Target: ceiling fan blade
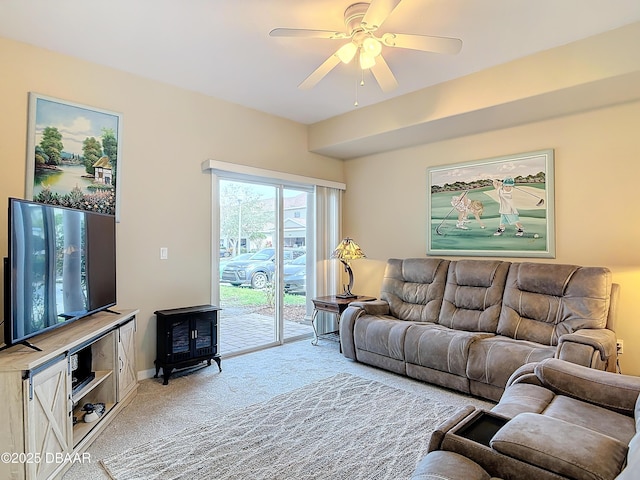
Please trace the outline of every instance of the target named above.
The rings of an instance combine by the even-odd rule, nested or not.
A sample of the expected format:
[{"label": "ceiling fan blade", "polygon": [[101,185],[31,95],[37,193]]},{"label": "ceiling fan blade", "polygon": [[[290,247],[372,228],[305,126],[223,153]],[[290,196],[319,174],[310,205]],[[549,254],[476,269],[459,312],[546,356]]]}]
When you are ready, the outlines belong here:
[{"label": "ceiling fan blade", "polygon": [[376,59],[375,65],[370,69],[373,75],[383,92],[388,92],[393,90],[399,86],[396,79],[390,68],[382,56],[383,55],[379,55]]},{"label": "ceiling fan blade", "polygon": [[462,47],[462,40],[455,38],[410,34],[401,34],[385,33],[381,39],[383,44],[390,47],[404,48],[430,52],[452,54],[458,54]]},{"label": "ceiling fan blade", "polygon": [[400,2],[402,0],[371,0],[370,5],[364,17],[361,22],[362,27],[366,30],[370,31],[374,31],[378,29],[391,13]]},{"label": "ceiling fan blade", "polygon": [[340,60],[335,53],[326,60],[313,72],[301,83],[299,84],[298,88],[304,90],[312,88],[334,68],[340,63]]},{"label": "ceiling fan blade", "polygon": [[349,38],[348,34],[344,32],[340,32],[323,30],[299,29],[287,28],[277,28],[270,31],[269,34],[272,37],[286,37],[309,38],[339,39]]}]

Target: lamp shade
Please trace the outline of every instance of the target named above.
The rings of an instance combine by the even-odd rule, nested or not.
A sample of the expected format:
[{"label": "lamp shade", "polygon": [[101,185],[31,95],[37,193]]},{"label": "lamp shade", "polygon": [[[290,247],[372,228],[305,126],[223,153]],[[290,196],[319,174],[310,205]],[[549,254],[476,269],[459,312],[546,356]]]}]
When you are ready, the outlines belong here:
[{"label": "lamp shade", "polygon": [[331,258],[335,258],[344,261],[348,262],[354,260],[362,258],[366,258],[366,256],[363,252],[358,244],[354,242],[351,238],[347,237],[340,242],[331,255]]},{"label": "lamp shade", "polygon": [[376,57],[381,54],[382,48],[382,44],[376,39],[372,37],[367,37],[362,44],[362,49],[374,57]]},{"label": "lamp shade", "polygon": [[361,69],[364,70],[372,68],[376,63],[375,57],[373,55],[362,49],[361,48],[359,57],[360,65]]},{"label": "lamp shade", "polygon": [[349,42],[341,47],[336,53],[336,55],[342,62],[346,64],[350,62],[354,57],[358,49],[357,45],[353,42]]}]

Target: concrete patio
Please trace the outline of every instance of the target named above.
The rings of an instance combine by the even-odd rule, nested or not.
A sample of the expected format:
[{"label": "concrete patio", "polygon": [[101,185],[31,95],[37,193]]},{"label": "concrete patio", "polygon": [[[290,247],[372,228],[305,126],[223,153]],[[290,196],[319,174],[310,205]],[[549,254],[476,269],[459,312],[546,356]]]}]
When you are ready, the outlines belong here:
[{"label": "concrete patio", "polygon": [[[233,355],[243,351],[255,350],[267,344],[275,342],[274,325],[274,320],[271,316],[255,313],[243,313],[237,309],[228,309],[220,312],[220,353],[222,357]],[[284,335],[285,341],[292,339],[299,339],[306,336],[310,340],[314,337],[310,319],[299,322],[284,320]]]}]

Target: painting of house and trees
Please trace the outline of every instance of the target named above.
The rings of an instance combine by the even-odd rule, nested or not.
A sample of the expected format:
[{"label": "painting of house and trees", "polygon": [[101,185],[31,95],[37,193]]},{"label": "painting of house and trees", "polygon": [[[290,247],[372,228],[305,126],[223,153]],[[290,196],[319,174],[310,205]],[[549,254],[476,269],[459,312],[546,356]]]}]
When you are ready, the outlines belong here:
[{"label": "painting of house and trees", "polygon": [[27,197],[39,202],[98,212],[117,216],[118,206],[118,184],[121,119],[120,114],[68,102],[31,93],[29,105],[29,123],[27,165]]},{"label": "painting of house and trees", "polygon": [[553,166],[553,150],[539,151],[471,162],[428,168],[427,209],[428,214],[427,225],[428,254],[439,255],[464,255],[518,257],[555,257]]}]

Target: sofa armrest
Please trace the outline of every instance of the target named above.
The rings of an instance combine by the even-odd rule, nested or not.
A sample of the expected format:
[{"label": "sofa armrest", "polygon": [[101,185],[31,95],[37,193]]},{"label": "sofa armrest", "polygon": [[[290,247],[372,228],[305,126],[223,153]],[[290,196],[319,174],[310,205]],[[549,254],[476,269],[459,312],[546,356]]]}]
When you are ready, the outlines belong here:
[{"label": "sofa armrest", "polygon": [[538,363],[535,369],[536,375],[545,387],[557,394],[565,395],[633,417],[635,404],[640,394],[640,377],[612,373],[594,369],[557,359],[547,359]]},{"label": "sofa armrest", "polygon": [[362,308],[366,314],[371,315],[388,315],[390,312],[389,302],[382,300],[373,300],[366,302],[353,302],[349,304],[349,307],[353,307],[351,306]]},{"label": "sofa armrest", "polygon": [[443,438],[447,432],[457,425],[463,420],[476,411],[476,408],[472,406],[465,406],[456,411],[452,416],[437,426],[431,435],[428,448],[428,452],[439,450],[441,446]]},{"label": "sofa armrest", "polygon": [[351,302],[341,315],[339,326],[340,337],[342,352],[345,357],[355,360],[357,360],[354,338],[354,328],[357,318],[364,314],[371,315],[387,315],[389,312],[389,306],[388,302],[381,300],[373,300],[371,301],[359,302],[357,301]]},{"label": "sofa armrest", "polygon": [[420,461],[412,475],[410,480],[490,480],[490,475],[481,467],[471,460],[459,454],[447,451],[433,451]]},{"label": "sofa armrest", "polygon": [[581,329],[573,333],[563,335],[559,338],[556,358],[558,358],[589,367],[601,369],[606,369],[610,371],[615,371],[615,361],[617,354],[615,333],[607,329]]},{"label": "sofa armrest", "polygon": [[358,305],[353,305],[352,302],[341,315],[339,325],[339,330],[341,349],[344,356],[353,360],[356,360],[356,355],[354,337],[354,326],[357,318],[363,314],[364,310]]},{"label": "sofa armrest", "polygon": [[613,331],[606,329],[581,329],[573,333],[563,335],[558,339],[559,346],[565,342],[571,342],[578,343],[590,346],[599,352],[602,360],[605,361],[610,357],[616,355],[616,337]]},{"label": "sofa armrest", "polygon": [[541,382],[538,378],[535,373],[535,368],[538,362],[531,362],[523,365],[514,371],[507,381],[505,388],[513,384],[520,383],[524,383],[533,384],[538,386],[542,386]]}]

